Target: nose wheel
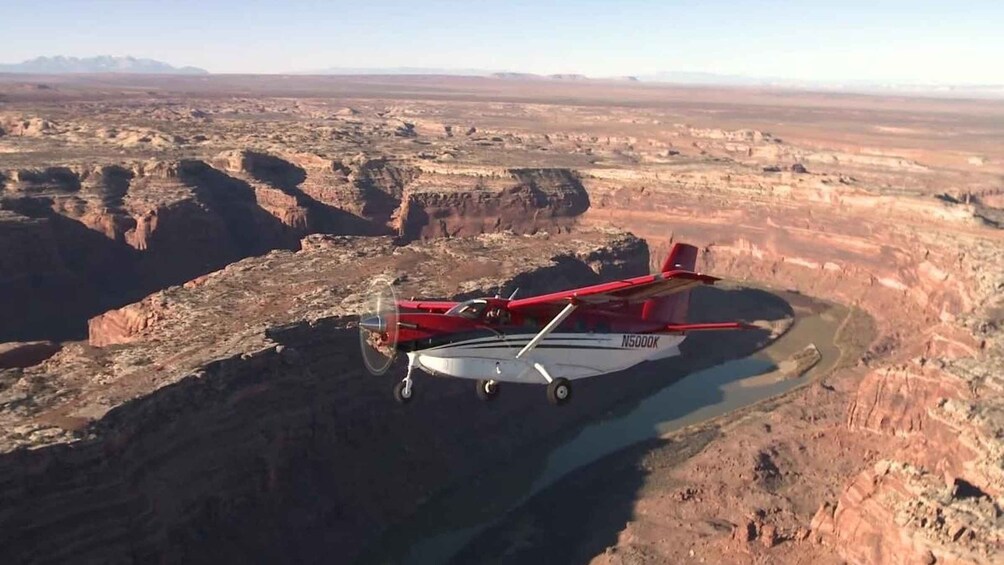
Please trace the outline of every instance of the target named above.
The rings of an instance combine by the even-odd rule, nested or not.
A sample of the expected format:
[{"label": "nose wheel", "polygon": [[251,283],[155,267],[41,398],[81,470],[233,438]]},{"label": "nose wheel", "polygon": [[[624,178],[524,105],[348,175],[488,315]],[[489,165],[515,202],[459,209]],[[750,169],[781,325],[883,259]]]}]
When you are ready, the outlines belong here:
[{"label": "nose wheel", "polygon": [[393,391],[394,397],[397,402],[401,404],[406,404],[410,402],[413,397],[414,390],[411,382],[403,380],[396,384]]},{"label": "nose wheel", "polygon": [[562,405],[566,403],[571,399],[572,391],[570,383],[566,378],[558,378],[551,381],[547,387],[547,397],[549,402],[553,405]]},{"label": "nose wheel", "polygon": [[412,400],[414,392],[414,382],[411,375],[414,368],[414,355],[408,354],[408,366],[406,375],[404,379],[395,385],[393,392],[395,400],[401,404],[407,404]]},{"label": "nose wheel", "polygon": [[489,401],[494,399],[497,397],[499,390],[499,382],[492,380],[478,380],[476,383],[476,391],[478,398],[484,401]]}]

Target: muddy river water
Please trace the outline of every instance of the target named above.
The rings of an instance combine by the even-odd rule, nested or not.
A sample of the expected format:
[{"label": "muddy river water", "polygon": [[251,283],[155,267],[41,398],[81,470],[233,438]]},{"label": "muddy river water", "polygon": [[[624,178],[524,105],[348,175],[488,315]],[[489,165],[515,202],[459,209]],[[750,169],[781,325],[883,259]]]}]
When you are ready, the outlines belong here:
[{"label": "muddy river water", "polygon": [[[749,357],[726,362],[685,376],[631,406],[617,408],[546,449],[489,469],[476,478],[447,490],[424,503],[411,518],[389,529],[384,536],[361,557],[361,563],[447,563],[480,533],[505,521],[506,515],[527,502],[532,497],[575,471],[627,447],[736,410],[789,391],[832,369],[842,354],[834,338],[849,312],[845,307],[781,293],[794,307],[794,323],[781,337]],[[806,347],[814,346],[818,352],[805,362]],[[803,362],[796,367],[793,358],[800,354]]]}]

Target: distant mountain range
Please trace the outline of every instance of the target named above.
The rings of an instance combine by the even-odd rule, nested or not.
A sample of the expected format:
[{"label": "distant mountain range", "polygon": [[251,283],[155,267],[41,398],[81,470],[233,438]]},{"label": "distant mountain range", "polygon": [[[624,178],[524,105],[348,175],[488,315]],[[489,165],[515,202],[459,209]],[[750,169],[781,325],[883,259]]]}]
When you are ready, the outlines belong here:
[{"label": "distant mountain range", "polygon": [[178,67],[156,60],[130,57],[102,56],[80,58],[60,56],[48,57],[43,56],[14,64],[0,64],[0,73],[64,74],[83,73],[120,73],[143,74],[182,74],[186,75],[209,74],[206,70],[192,66]]},{"label": "distant mountain range", "polygon": [[497,71],[486,69],[458,69],[423,67],[364,68],[340,67],[300,72],[296,74],[331,75],[425,75],[487,77],[514,80],[567,80],[571,81],[584,80],[611,80],[638,81],[636,77],[627,76],[619,77],[589,77],[581,74],[571,73],[545,75],[525,72]]},{"label": "distant mountain range", "polygon": [[754,77],[739,75],[722,74],[706,72],[667,71],[638,76],[639,80],[646,82],[661,82],[679,84],[737,86],[767,85],[778,83],[781,79],[765,77]]},{"label": "distant mountain range", "polygon": [[[911,94],[945,96],[968,96],[984,98],[1004,98],[1004,85],[986,84],[982,85],[914,84],[860,80],[833,81],[803,80],[778,77],[762,77],[704,72],[668,71],[632,76],[590,77],[574,73],[548,75],[474,68],[402,67],[331,67],[331,68],[285,73],[299,75],[426,75],[484,77],[506,80],[579,81],[613,81],[715,86],[744,86],[842,92]],[[199,75],[210,74],[206,70],[192,66],[176,67],[162,61],[128,56],[75,57],[55,56],[51,57],[39,57],[15,64],[0,64],[0,73],[49,74],[118,73],[124,74]]]},{"label": "distant mountain range", "polygon": [[491,74],[493,71],[483,69],[465,68],[454,69],[425,67],[331,67],[329,68],[296,72],[292,74],[313,75],[430,75],[453,76],[485,76]]},{"label": "distant mountain range", "polygon": [[324,69],[299,72],[294,74],[335,75],[428,75],[485,77],[513,80],[612,81],[713,86],[750,86],[846,91],[963,92],[979,92],[998,93],[1004,90],[1004,86],[990,84],[984,85],[916,84],[867,80],[806,80],[767,76],[754,76],[692,71],[665,71],[633,76],[612,76],[596,77],[573,73],[557,74],[539,74],[524,72],[471,68],[456,69],[429,67],[333,67]]}]

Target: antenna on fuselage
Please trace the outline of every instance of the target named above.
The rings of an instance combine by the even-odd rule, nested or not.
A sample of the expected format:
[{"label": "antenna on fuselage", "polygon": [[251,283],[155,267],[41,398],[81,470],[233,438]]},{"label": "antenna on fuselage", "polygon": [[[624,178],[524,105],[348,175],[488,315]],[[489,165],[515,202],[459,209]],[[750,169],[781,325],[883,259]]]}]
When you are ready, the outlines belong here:
[{"label": "antenna on fuselage", "polygon": [[519,290],[518,286],[512,293],[509,297],[508,300],[512,300],[515,299],[516,296],[519,291]]}]

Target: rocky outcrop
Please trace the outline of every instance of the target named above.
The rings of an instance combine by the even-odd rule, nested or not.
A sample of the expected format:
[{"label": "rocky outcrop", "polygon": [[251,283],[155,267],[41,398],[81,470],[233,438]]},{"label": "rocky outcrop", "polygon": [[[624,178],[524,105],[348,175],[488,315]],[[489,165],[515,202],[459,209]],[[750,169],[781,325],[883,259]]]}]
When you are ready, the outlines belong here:
[{"label": "rocky outcrop", "polygon": [[88,321],[88,342],[92,345],[100,347],[109,345],[127,343],[134,340],[146,330],[150,328],[164,317],[162,302],[160,295],[154,295],[139,302],[119,309],[111,310],[93,318]]},{"label": "rocky outcrop", "polygon": [[[607,169],[586,172],[583,178],[594,204],[581,220],[586,224],[628,226],[649,242],[656,262],[675,240],[701,244],[700,266],[708,272],[740,279],[759,280],[849,304],[871,313],[878,325],[879,339],[859,362],[862,377],[843,376],[848,396],[832,424],[807,437],[792,433],[791,446],[837,433],[839,454],[822,453],[818,456],[848,462],[817,487],[821,490],[842,484],[835,493],[823,497],[810,528],[817,543],[808,553],[833,551],[854,563],[985,562],[1004,551],[999,532],[1004,475],[1000,467],[1001,406],[999,297],[1003,259],[998,234],[981,226],[976,209],[962,200],[928,197],[890,197],[858,186],[851,178],[814,172],[753,174],[738,168],[712,172],[691,168],[673,176],[640,172],[617,174]],[[898,171],[916,169],[884,158],[840,161]],[[759,501],[769,489],[757,486],[740,500]],[[875,459],[888,460],[880,473],[871,468]],[[801,524],[808,532],[810,513]],[[786,523],[793,540],[796,528]],[[854,444],[869,449],[855,453]],[[951,492],[978,493],[959,497]]]},{"label": "rocky outcrop", "polygon": [[[7,210],[3,223],[12,232],[0,238],[20,238],[21,243],[0,247],[21,283],[34,275],[39,284],[11,287],[0,299],[21,302],[21,317],[0,323],[0,340],[80,337],[83,319],[162,287],[181,283],[245,257],[260,255],[272,249],[298,249],[300,238],[309,233],[361,235],[397,234],[406,240],[507,231],[526,233],[567,230],[589,206],[589,198],[575,173],[562,169],[513,169],[490,177],[463,172],[424,171],[384,158],[353,157],[339,161],[308,154],[277,155],[245,150],[222,153],[210,160],[150,161],[119,165],[14,170],[4,173],[4,189],[0,196],[0,210]],[[24,304],[53,304],[53,313],[26,309]],[[21,237],[32,230],[44,232],[40,237]],[[21,264],[31,254],[33,266]],[[53,324],[56,312],[64,314]]]},{"label": "rocky outcrop", "polygon": [[308,232],[372,235],[395,233],[407,240],[446,236],[461,236],[503,231],[530,233],[548,227],[554,230],[568,229],[573,219],[589,209],[589,198],[576,173],[566,169],[527,169],[468,171],[463,168],[411,166],[385,158],[356,157],[334,160],[309,154],[292,154],[281,157],[249,151],[224,153],[214,161],[218,166],[254,186],[260,201],[283,201],[288,206],[294,205],[302,214],[286,211],[278,215],[299,217]]},{"label": "rocky outcrop", "polygon": [[296,228],[303,234],[315,232],[372,235],[387,233],[386,229],[360,215],[363,200],[358,189],[350,181],[348,168],[337,161],[307,154],[295,154],[283,157],[254,151],[243,150],[224,153],[213,159],[217,166],[247,183],[254,189],[258,203],[292,227]]},{"label": "rocky outcrop", "polygon": [[829,540],[839,540],[842,554],[853,563],[886,563],[890,564],[939,563],[955,564],[988,563],[998,559],[1004,546],[1001,510],[993,498],[963,480],[946,485],[941,478],[914,466],[897,462],[879,461],[874,467],[863,472],[853,481],[835,505],[822,507],[813,519],[812,528],[817,535]]},{"label": "rocky outcrop", "polygon": [[[507,230],[530,233],[540,230],[560,231],[569,229],[580,215],[589,208],[589,197],[575,172],[562,169],[514,169],[501,174],[477,177],[472,188],[461,179],[437,177],[433,179],[423,178],[421,184],[408,191],[398,219],[398,229],[401,236],[407,239],[469,235]],[[459,185],[464,188],[444,188]]]},{"label": "rocky outcrop", "polygon": [[5,131],[7,135],[29,137],[40,137],[53,132],[56,128],[52,121],[35,116],[8,114],[2,114],[0,117],[0,127]]},{"label": "rocky outcrop", "polygon": [[311,200],[296,191],[288,176],[289,163],[267,155],[249,154],[235,164],[238,173],[233,175],[198,160],[140,162],[127,165],[25,169],[6,172],[0,199],[0,306],[16,315],[0,320],[0,341],[42,337],[59,338],[80,337],[85,319],[107,309],[136,299],[152,290],[181,283],[245,257],[263,254],[273,249],[297,249],[300,237],[314,231],[352,234],[359,231],[347,212]]},{"label": "rocky outcrop", "polygon": [[812,526],[822,542],[838,546],[846,557],[857,563],[905,563],[914,562],[981,563],[1004,551],[1002,496],[1004,492],[1004,471],[999,464],[1004,453],[998,439],[1002,424],[999,401],[1002,385],[994,365],[973,364],[972,357],[950,363],[917,360],[901,366],[883,368],[866,375],[848,409],[847,427],[860,433],[896,437],[892,458],[860,473],[836,502],[821,506]]}]

